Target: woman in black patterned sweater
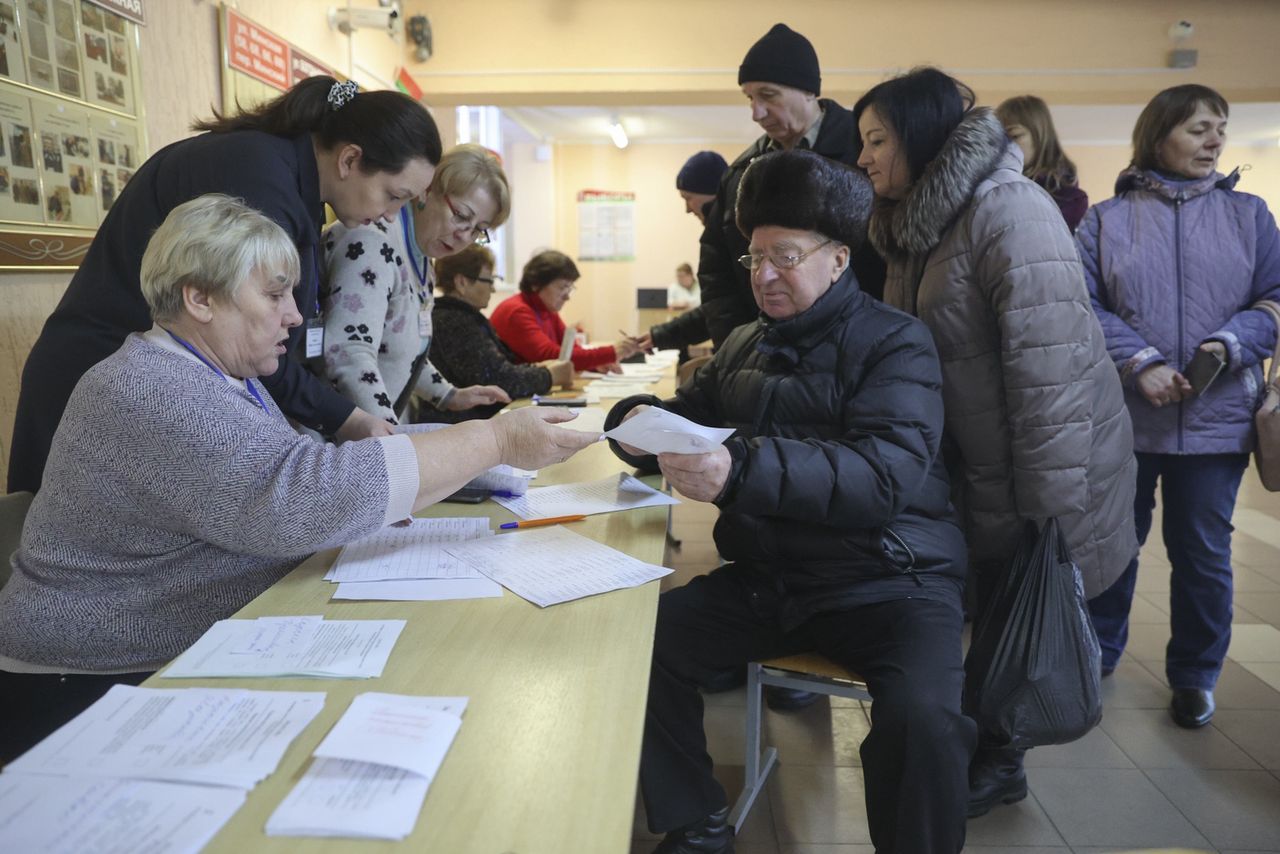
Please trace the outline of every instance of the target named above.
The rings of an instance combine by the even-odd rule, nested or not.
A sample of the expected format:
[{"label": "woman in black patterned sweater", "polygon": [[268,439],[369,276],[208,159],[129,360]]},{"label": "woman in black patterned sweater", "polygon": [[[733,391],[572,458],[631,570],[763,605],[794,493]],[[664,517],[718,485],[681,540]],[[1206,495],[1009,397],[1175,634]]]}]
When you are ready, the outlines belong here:
[{"label": "woman in black patterned sweater", "polygon": [[[572,363],[557,360],[534,364],[517,363],[515,356],[499,338],[482,311],[487,307],[494,290],[494,255],[485,246],[473,245],[453,255],[438,259],[435,264],[436,280],[443,295],[436,299],[433,314],[434,335],[430,347],[430,362],[454,386],[493,385],[500,387],[513,399],[547,393],[553,385],[570,386],[573,381]],[[498,408],[481,406],[463,413],[468,417],[487,417]]]}]

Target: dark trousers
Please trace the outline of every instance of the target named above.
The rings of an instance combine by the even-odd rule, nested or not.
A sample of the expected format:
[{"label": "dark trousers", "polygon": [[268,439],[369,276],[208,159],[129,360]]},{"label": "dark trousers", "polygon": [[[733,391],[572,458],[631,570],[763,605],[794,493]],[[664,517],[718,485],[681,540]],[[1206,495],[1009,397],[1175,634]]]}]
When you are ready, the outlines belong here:
[{"label": "dark trousers", "polygon": [[12,761],[97,701],[115,684],[138,685],[152,674],[147,672],[106,675],[75,675],[11,673],[0,671],[0,718],[4,724],[0,729],[0,767]]},{"label": "dark trousers", "polygon": [[[1232,612],[1231,519],[1241,479],[1248,462],[1248,454],[1172,455],[1137,453],[1138,467],[1135,518],[1138,540],[1144,544],[1152,526],[1156,485],[1160,482],[1163,511],[1162,532],[1172,570],[1170,595],[1171,637],[1166,650],[1166,674],[1170,687],[1213,690],[1230,644]],[[1129,613],[1139,564],[1136,557],[1112,586],[1088,603],[1100,644],[1104,668],[1114,668],[1127,642]]]},{"label": "dark trousers", "polygon": [[639,781],[651,831],[665,832],[688,825],[727,805],[727,794],[714,778],[703,729],[703,702],[697,687],[715,673],[763,658],[816,650],[863,676],[872,695],[871,730],[861,747],[871,838],[878,852],[937,854],[959,851],[963,845],[968,788],[967,769],[975,740],[975,725],[961,713],[962,670],[962,617],[958,591],[953,602],[905,599],[815,615],[794,630],[784,632],[778,622],[778,598],[764,585],[753,585],[742,570],[731,563],[660,597]]}]

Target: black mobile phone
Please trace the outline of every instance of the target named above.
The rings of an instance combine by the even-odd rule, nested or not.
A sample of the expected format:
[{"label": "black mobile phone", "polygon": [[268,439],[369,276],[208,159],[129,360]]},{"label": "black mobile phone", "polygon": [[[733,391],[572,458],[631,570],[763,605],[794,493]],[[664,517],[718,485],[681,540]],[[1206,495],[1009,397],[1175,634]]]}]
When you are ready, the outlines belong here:
[{"label": "black mobile phone", "polygon": [[1226,362],[1217,354],[1207,350],[1198,349],[1187,366],[1184,375],[1192,387],[1193,392],[1197,395],[1202,395],[1226,367]]},{"label": "black mobile phone", "polygon": [[588,404],[586,397],[572,397],[552,398],[540,397],[535,401],[535,405],[542,406],[586,407]]},{"label": "black mobile phone", "polygon": [[451,495],[444,498],[443,501],[455,503],[472,504],[478,504],[490,497],[491,491],[487,489],[468,487],[463,487]]}]

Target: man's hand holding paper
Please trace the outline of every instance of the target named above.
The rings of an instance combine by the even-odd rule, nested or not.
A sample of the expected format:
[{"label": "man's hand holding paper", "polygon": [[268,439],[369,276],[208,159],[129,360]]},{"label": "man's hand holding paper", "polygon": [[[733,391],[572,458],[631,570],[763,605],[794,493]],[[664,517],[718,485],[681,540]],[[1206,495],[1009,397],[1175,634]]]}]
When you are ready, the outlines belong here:
[{"label": "man's hand holding paper", "polygon": [[721,447],[723,442],[733,433],[733,429],[705,427],[681,416],[658,407],[640,406],[632,410],[618,426],[604,434],[619,442],[626,452],[633,455],[654,454],[705,454]]}]

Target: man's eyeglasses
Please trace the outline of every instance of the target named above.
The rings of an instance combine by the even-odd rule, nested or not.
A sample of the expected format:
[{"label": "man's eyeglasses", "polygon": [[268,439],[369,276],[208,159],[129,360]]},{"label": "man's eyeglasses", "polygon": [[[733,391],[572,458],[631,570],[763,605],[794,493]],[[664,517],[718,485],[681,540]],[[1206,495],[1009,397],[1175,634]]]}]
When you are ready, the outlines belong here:
[{"label": "man's eyeglasses", "polygon": [[490,277],[476,276],[474,277],[469,277],[472,281],[484,283],[490,287],[496,287],[496,281],[495,277]]},{"label": "man's eyeglasses", "polygon": [[832,242],[828,239],[823,241],[808,251],[797,254],[790,254],[782,255],[758,252],[740,256],[737,261],[744,267],[753,271],[759,269],[763,264],[764,260],[768,259],[775,268],[781,270],[794,268],[800,265],[804,260]]},{"label": "man's eyeglasses", "polygon": [[448,195],[444,193],[443,197],[451,214],[451,222],[455,228],[469,228],[475,243],[479,245],[488,245],[490,241],[490,235],[487,229],[474,224],[476,217],[474,213],[467,215],[462,214],[454,205]]}]

